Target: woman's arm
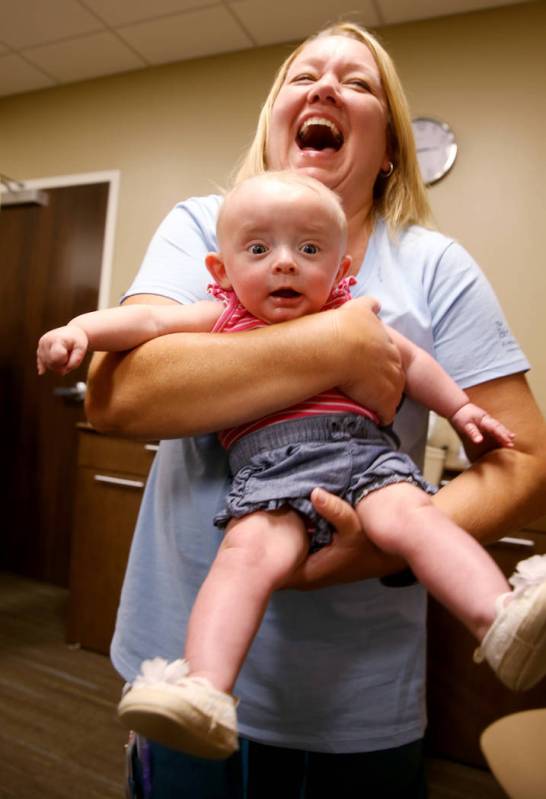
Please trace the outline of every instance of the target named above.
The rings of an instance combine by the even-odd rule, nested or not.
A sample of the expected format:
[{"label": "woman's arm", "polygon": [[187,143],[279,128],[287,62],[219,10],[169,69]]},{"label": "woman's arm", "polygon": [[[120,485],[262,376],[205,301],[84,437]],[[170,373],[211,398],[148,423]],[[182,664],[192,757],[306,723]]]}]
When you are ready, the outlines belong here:
[{"label": "woman's arm", "polygon": [[[492,450],[475,461],[470,469],[463,472],[434,497],[435,504],[478,539],[484,542],[495,540],[544,514],[546,510],[546,424],[524,376],[518,374],[483,383],[467,390],[470,399],[500,420],[515,433],[514,447],[510,449],[502,448]],[[470,444],[466,447],[470,460],[475,459],[475,452]]]},{"label": "woman's arm", "polygon": [[[94,356],[89,372],[86,410],[91,423],[101,430],[134,437],[171,438],[224,429],[274,412],[336,385],[345,390],[358,401],[372,408],[387,422],[393,417],[403,383],[398,352],[374,312],[375,302],[363,297],[346,304],[341,308],[258,330],[231,334],[175,334],[155,339],[128,353]],[[169,303],[173,301],[153,295],[130,297],[127,303]]]},{"label": "woman's arm", "polygon": [[[471,400],[481,406],[515,432],[514,448],[498,448],[485,454],[435,495],[432,501],[465,530],[484,543],[493,541],[546,513],[546,424],[523,375],[518,374],[489,381],[466,390]],[[404,565],[400,561],[382,553],[370,544],[360,527],[357,517],[348,504],[320,490],[312,497],[317,510],[338,529],[332,544],[309,557],[286,587],[309,590],[335,584],[382,576],[399,571]],[[468,445],[467,450],[471,461],[476,453]]]}]

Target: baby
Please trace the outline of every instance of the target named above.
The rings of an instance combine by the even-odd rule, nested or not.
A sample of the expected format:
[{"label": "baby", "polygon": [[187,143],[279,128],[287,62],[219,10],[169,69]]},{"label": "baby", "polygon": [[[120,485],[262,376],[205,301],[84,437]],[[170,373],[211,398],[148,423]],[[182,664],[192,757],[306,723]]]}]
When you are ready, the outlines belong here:
[{"label": "baby", "polygon": [[[329,544],[331,531],[309,501],[316,485],[344,497],[354,506],[366,535],[381,550],[403,557],[423,585],[471,631],[479,643],[476,660],[486,659],[504,683],[516,690],[532,687],[546,672],[546,556],[536,556],[518,565],[519,572],[511,580],[514,592],[484,548],[437,509],[429,497],[436,490],[427,484],[410,458],[399,451],[393,429],[382,427],[376,415],[334,388],[286,410],[221,433],[220,440],[228,450],[233,482],[216,524],[226,530],[222,544],[196,599],[188,627],[184,658],[169,664],[159,658],[143,662],[141,672],[122,699],[118,711],[122,723],[151,739],[201,757],[223,758],[237,749],[236,699],[230,694],[273,591],[282,586],[314,547]],[[64,374],[79,365],[88,348],[113,352],[131,349],[154,337],[176,332],[242,331],[332,309],[350,300],[351,258],[346,253],[348,225],[337,197],[321,183],[297,173],[268,173],[244,181],[227,195],[220,212],[217,229],[220,252],[207,254],[206,265],[215,282],[209,289],[214,299],[189,305],[133,305],[86,314],[41,337],[37,353],[39,374],[48,369]],[[457,432],[477,445],[485,441],[512,448],[514,436],[499,422],[471,402],[432,357],[391,328],[387,330],[398,347],[406,377],[405,394],[450,420]]]}]

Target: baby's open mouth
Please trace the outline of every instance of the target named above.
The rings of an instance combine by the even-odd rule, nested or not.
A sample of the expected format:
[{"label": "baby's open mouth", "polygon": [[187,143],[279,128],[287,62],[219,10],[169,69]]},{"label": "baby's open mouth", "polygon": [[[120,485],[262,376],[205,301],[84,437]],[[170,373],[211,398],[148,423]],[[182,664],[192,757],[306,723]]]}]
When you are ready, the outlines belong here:
[{"label": "baby's open mouth", "polygon": [[322,117],[314,117],[306,120],[299,129],[296,138],[298,146],[302,149],[311,149],[320,151],[328,148],[338,151],[344,143],[343,135],[334,123]]},{"label": "baby's open mouth", "polygon": [[302,295],[301,293],[289,288],[282,288],[271,292],[271,296],[275,297],[284,298],[296,298]]}]

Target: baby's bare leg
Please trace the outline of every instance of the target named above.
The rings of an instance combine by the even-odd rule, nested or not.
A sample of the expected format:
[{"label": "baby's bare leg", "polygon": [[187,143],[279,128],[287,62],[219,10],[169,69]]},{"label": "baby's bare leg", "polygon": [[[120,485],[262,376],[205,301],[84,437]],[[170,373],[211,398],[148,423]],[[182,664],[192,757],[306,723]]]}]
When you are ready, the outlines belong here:
[{"label": "baby's bare leg", "polygon": [[435,507],[425,492],[408,483],[398,483],[373,492],[359,502],[356,508],[364,529],[371,541],[383,551],[402,556],[409,565],[418,579],[436,599],[446,606],[480,641],[496,616],[495,600],[501,594],[510,590],[508,583],[494,562],[479,543]]},{"label": "baby's bare leg", "polygon": [[308,555],[309,537],[300,516],[288,508],[272,512],[257,512],[230,522],[220,549],[199,592],[190,617],[184,657],[188,660],[191,674],[208,678],[215,688],[226,692],[231,692],[249,647],[258,629],[272,592],[281,586],[289,575]]}]

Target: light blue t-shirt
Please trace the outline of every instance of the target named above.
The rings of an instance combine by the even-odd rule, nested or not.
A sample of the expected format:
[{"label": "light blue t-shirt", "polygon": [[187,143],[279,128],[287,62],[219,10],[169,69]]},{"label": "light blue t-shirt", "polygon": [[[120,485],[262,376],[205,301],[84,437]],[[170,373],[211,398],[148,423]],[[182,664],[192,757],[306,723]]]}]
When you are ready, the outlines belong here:
[{"label": "light blue t-shirt", "polygon": [[[275,594],[236,686],[241,733],[260,742],[324,752],[353,752],[395,747],[421,738],[425,727],[424,679],[426,642],[426,593],[419,585],[387,589],[376,579],[309,592],[282,591]],[[126,680],[133,679],[143,659],[159,655],[171,660],[182,656],[187,619],[198,589],[209,568],[222,536],[211,521],[222,505],[228,481],[226,455],[213,435],[162,442],[148,481],[131,550],[111,652],[114,665]],[[511,334],[490,285],[462,246],[438,233],[415,226],[391,239],[383,222],[377,222],[352,296],[371,295],[381,300],[381,318],[433,355],[463,388],[528,369],[528,364]],[[210,279],[203,263],[206,252],[216,250],[215,223],[221,197],[194,198],[176,206],[161,225],[151,243],[139,273],[128,294],[159,294],[184,303],[208,298],[206,287]],[[404,449],[421,464],[427,429],[427,411],[406,399],[394,425]]]}]

